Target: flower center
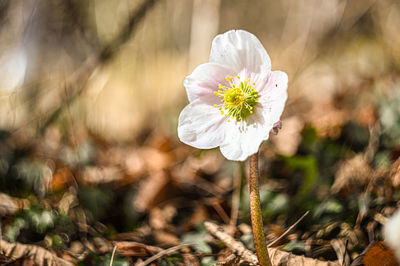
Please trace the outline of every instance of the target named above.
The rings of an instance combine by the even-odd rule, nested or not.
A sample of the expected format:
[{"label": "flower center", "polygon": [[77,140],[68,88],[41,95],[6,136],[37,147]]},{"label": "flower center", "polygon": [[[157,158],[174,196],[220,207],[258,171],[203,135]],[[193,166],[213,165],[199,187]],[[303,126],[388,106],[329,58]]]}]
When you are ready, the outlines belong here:
[{"label": "flower center", "polygon": [[227,77],[226,79],[230,86],[229,88],[220,84],[218,91],[215,91],[214,94],[220,97],[222,104],[219,105],[215,104],[214,106],[220,109],[222,115],[235,119],[238,121],[242,120],[246,118],[253,113],[254,108],[258,101],[258,92],[254,90],[255,83],[251,84],[249,79],[245,81],[241,81],[238,75],[236,80],[232,77]]}]

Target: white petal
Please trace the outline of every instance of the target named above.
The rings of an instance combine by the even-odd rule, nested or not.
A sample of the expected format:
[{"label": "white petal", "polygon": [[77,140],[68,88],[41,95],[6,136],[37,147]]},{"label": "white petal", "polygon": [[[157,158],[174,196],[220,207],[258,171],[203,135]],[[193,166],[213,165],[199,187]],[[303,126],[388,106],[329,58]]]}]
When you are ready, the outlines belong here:
[{"label": "white petal", "polygon": [[242,129],[239,125],[239,122],[227,123],[227,126],[225,128],[225,141],[220,147],[221,152],[227,159],[237,161],[242,161],[246,160],[249,156],[257,152],[263,140],[268,139],[269,133],[272,127],[265,121],[261,113],[255,113],[248,117],[246,121],[243,121],[244,124]]},{"label": "white petal", "polygon": [[213,63],[206,63],[200,65],[194,70],[192,74],[186,77],[184,81],[184,85],[186,89],[189,101],[189,103],[200,97],[209,94],[213,94],[214,91],[218,89],[218,84],[226,85],[225,77],[235,75],[234,71],[226,67]]},{"label": "white petal", "polygon": [[392,217],[388,219],[388,220],[384,226],[383,230],[385,243],[387,243],[393,250],[394,251],[398,261],[400,261],[400,210],[397,210]]},{"label": "white petal", "polygon": [[215,107],[213,105],[214,98],[208,96],[204,96],[193,101],[183,109],[179,117],[178,128],[178,138],[184,143],[200,149],[207,149],[214,148],[220,145],[222,142],[224,131],[224,127],[226,123],[226,117],[220,114],[220,111]]},{"label": "white petal", "polygon": [[210,62],[218,63],[233,69],[238,73],[243,69],[247,69],[251,72],[259,73],[262,72],[271,72],[271,64],[270,59],[266,51],[256,36],[246,31],[240,30],[233,30],[217,36],[213,39],[210,57]]},{"label": "white petal", "polygon": [[265,120],[272,124],[276,123],[280,118],[284,108],[287,97],[288,76],[285,72],[279,71],[272,71],[270,74],[268,79],[263,87],[259,91],[260,98],[258,106],[262,111]]}]

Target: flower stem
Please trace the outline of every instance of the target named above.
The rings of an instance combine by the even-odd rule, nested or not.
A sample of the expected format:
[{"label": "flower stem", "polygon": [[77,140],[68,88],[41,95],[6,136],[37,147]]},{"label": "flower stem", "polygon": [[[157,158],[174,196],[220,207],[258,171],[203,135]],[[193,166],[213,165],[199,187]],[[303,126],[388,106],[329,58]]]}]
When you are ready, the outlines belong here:
[{"label": "flower stem", "polygon": [[250,156],[250,170],[248,184],[249,188],[251,215],[252,228],[253,232],[255,246],[258,259],[261,266],[271,266],[271,264],[268,253],[263,227],[262,215],[260,202],[259,189],[258,178],[259,180],[258,161],[258,152]]}]

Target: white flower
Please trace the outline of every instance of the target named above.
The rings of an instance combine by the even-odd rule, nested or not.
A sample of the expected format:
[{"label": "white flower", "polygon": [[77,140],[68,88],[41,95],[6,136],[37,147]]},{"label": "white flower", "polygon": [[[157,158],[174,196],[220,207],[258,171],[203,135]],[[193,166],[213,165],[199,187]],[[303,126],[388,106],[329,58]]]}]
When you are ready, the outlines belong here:
[{"label": "white flower", "polygon": [[219,146],[222,153],[227,159],[232,160],[244,161],[251,155],[257,152],[263,140],[267,140],[272,129],[280,119],[287,97],[287,88],[288,78],[285,72],[277,71],[271,71],[271,64],[269,56],[258,39],[251,33],[241,30],[233,30],[217,36],[213,40],[209,62],[198,66],[183,82],[188,95],[189,103],[182,111],[179,118],[178,135],[181,141],[196,148],[205,149],[215,148]]},{"label": "white flower", "polygon": [[397,210],[395,214],[387,221],[383,229],[384,237],[385,241],[388,245],[388,246],[394,250],[397,259],[400,263],[400,210]]}]

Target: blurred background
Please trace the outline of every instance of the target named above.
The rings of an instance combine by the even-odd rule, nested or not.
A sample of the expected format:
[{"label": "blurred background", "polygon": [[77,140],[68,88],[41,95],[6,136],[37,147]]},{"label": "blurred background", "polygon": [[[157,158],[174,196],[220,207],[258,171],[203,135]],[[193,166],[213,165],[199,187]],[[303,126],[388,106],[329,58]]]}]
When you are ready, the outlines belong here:
[{"label": "blurred background", "polygon": [[[225,161],[218,150],[198,151],[179,142],[176,132],[178,115],[188,102],[182,80],[199,64],[207,62],[212,40],[216,35],[232,29],[245,29],[258,37],[271,57],[273,70],[284,70],[289,76],[288,100],[283,116],[283,129],[261,148],[262,193],[265,219],[271,232],[268,238],[271,242],[307,210],[311,212],[298,229],[275,245],[287,250],[313,257],[335,260],[344,248],[347,263],[357,257],[371,241],[381,239],[382,220],[393,213],[399,201],[400,174],[398,157],[400,152],[400,3],[395,0],[303,0],[262,1],[216,0],[90,0],[86,1],[68,0],[43,1],[31,0],[0,0],[0,188],[3,201],[0,205],[2,237],[11,242],[34,243],[58,252],[74,263],[85,260],[103,262],[109,259],[110,240],[132,240],[165,248],[189,241],[197,241],[202,248],[195,251],[204,254],[217,253],[216,247],[204,240],[205,232],[200,221],[211,219],[232,226],[249,223],[245,178],[246,168],[241,164]],[[251,234],[244,229],[240,233],[251,247]],[[218,257],[199,257],[197,261],[215,263]],[[133,262],[140,256],[129,254],[119,260]]]}]

